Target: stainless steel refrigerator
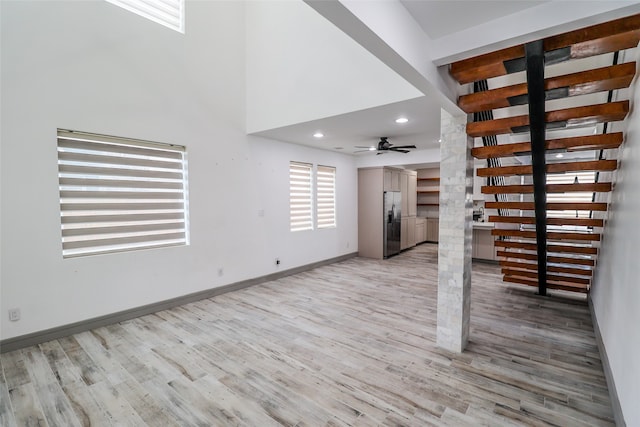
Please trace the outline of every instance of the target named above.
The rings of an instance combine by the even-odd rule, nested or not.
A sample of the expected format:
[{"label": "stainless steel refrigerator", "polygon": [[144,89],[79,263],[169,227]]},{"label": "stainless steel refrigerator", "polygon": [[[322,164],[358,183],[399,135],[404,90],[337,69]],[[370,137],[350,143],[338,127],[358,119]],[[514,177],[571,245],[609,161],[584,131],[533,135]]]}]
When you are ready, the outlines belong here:
[{"label": "stainless steel refrigerator", "polygon": [[384,249],[383,254],[384,258],[400,253],[401,223],[401,192],[385,191],[384,196],[383,210],[384,214],[384,231],[383,235],[384,243]]}]

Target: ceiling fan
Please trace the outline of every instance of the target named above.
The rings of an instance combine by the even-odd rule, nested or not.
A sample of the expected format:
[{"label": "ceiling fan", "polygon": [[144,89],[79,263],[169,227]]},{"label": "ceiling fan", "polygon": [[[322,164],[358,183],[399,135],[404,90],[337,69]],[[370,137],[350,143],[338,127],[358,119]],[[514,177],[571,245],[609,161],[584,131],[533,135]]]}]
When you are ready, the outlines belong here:
[{"label": "ceiling fan", "polygon": [[363,148],[364,150],[355,151],[356,153],[360,152],[369,151],[377,151],[376,155],[384,154],[389,151],[405,153],[410,153],[409,149],[415,149],[416,147],[415,145],[395,146],[392,143],[388,142],[388,137],[381,137],[378,143],[377,147],[357,146],[355,148]]}]

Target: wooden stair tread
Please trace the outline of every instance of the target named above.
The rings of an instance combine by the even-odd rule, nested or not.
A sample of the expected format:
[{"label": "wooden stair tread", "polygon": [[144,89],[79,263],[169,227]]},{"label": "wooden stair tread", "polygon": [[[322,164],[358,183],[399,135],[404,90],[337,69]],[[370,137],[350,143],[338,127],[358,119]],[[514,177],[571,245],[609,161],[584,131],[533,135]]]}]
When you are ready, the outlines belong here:
[{"label": "wooden stair tread", "polygon": [[[568,240],[591,241],[600,241],[600,234],[596,233],[563,232],[553,232],[547,231],[546,236],[548,240]],[[536,239],[536,231],[528,231],[508,229],[491,229],[491,235],[496,236],[503,236],[525,238]]]},{"label": "wooden stair tread", "polygon": [[[570,47],[569,58],[581,58],[624,49],[635,47],[640,39],[640,15],[633,15],[604,23],[546,38],[543,41],[544,52]],[[505,61],[511,61],[524,57],[524,45],[518,45],[455,62],[451,64],[450,73],[460,84],[464,84],[507,74],[507,70],[505,66]]]},{"label": "wooden stair tread", "polygon": [[[610,122],[623,120],[626,116],[629,110],[629,100],[620,101],[593,105],[573,107],[559,110],[550,111],[545,113],[545,123],[565,122],[569,125],[575,125],[584,123],[601,122]],[[472,122],[467,124],[467,134],[472,137],[479,137],[503,134],[509,134],[522,127],[529,125],[529,115],[521,115],[490,120]]]},{"label": "wooden stair tread", "polygon": [[592,255],[596,255],[598,250],[596,247],[588,246],[569,245],[563,244],[564,245],[559,245],[547,244],[547,253],[566,253],[575,254]]},{"label": "wooden stair tread", "polygon": [[[547,210],[567,210],[590,211],[607,211],[607,203],[589,202],[584,202],[582,203],[547,203]],[[534,202],[485,202],[485,209],[508,209],[531,210],[535,210]]]},{"label": "wooden stair tread", "polygon": [[[566,96],[573,96],[624,88],[629,86],[635,74],[635,62],[620,64],[544,79],[545,91],[561,89],[566,91]],[[518,84],[461,96],[458,100],[458,106],[467,113],[472,113],[526,104],[527,86],[526,82]],[[520,97],[519,101],[514,103],[514,97]]]},{"label": "wooden stair tread", "polygon": [[[599,227],[603,227],[604,220],[591,218],[546,218],[547,225],[554,225],[558,226],[565,225]],[[535,217],[521,216],[515,216],[498,215],[494,216],[488,216],[488,222],[501,223],[524,224],[535,224]]]},{"label": "wooden stair tread", "polygon": [[[547,253],[569,253],[573,254],[596,255],[597,253],[597,248],[591,246],[587,246],[574,244],[564,244],[560,245],[556,244],[547,244]],[[519,241],[501,240],[494,241],[494,246],[504,248],[510,248],[528,250],[533,251],[537,250],[537,243]]]},{"label": "wooden stair tread", "polygon": [[[550,163],[546,165],[546,173],[557,173],[583,171],[611,171],[617,168],[617,160],[594,160],[592,161],[581,161],[557,163]],[[477,168],[477,177],[503,176],[524,175],[532,175],[532,165],[517,165],[515,166],[505,166],[489,168]]]},{"label": "wooden stair tread", "polygon": [[[552,266],[548,266],[547,271],[552,272],[564,273],[592,277],[592,272],[591,268],[576,268],[568,267]],[[533,270],[537,271],[538,266],[537,263],[523,262],[500,260],[499,263],[500,267],[516,268],[516,269]]]},{"label": "wooden stair tread", "polygon": [[[612,190],[612,183],[608,182],[600,182],[596,183],[561,184],[546,184],[546,193],[588,192],[608,192]],[[532,194],[534,191],[534,185],[499,185],[497,186],[482,186],[480,191],[484,194]]]},{"label": "wooden stair tread", "polygon": [[[574,285],[550,283],[547,283],[547,289],[554,289],[568,291],[586,293],[588,292],[588,287],[581,285]],[[538,283],[537,280],[534,280],[511,276],[507,276],[503,276],[503,281],[513,283],[521,284],[534,287],[538,287]]]},{"label": "wooden stair tread", "polygon": [[572,264],[590,266],[594,266],[595,262],[593,259],[581,258],[559,257],[555,256],[547,256],[547,263],[560,264]]},{"label": "wooden stair tread", "polygon": [[[547,256],[547,263],[560,264],[574,264],[579,265],[594,266],[595,262],[593,259],[585,258],[561,257],[555,256]],[[520,259],[533,261],[537,261],[537,254],[519,252],[503,251],[497,251],[496,254],[499,257]]]},{"label": "wooden stair tread", "polygon": [[[573,151],[579,151],[609,149],[618,148],[623,141],[623,132],[616,132],[618,133],[602,134],[554,139],[545,141],[545,147],[547,151],[556,151],[560,150]],[[531,150],[531,142],[523,142],[521,143],[499,144],[498,145],[477,147],[473,148],[471,154],[478,159],[483,159],[505,157],[521,154],[530,154]]]},{"label": "wooden stair tread", "polygon": [[[590,284],[590,279],[588,279],[570,276],[547,274],[547,280],[555,282],[567,282],[588,285]],[[512,276],[517,276],[538,279],[538,273],[533,271],[521,270],[516,270],[508,268],[502,268],[501,272],[505,275]]]},{"label": "wooden stair tread", "polygon": [[[548,240],[567,240],[590,241],[600,241],[600,233],[561,232],[547,231],[546,236]],[[536,239],[536,231],[528,231],[508,229],[491,229],[491,235],[496,236],[501,236],[525,238]]]}]

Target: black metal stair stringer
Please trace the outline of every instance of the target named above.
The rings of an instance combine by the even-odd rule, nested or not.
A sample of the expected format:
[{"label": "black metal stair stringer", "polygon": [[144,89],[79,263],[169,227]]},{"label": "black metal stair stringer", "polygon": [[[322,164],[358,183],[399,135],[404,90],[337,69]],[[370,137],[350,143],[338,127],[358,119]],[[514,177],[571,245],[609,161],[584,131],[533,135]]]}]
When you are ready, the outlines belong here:
[{"label": "black metal stair stringer", "polygon": [[546,170],[545,147],[545,101],[544,78],[544,54],[543,41],[539,40],[525,44],[527,86],[529,97],[529,116],[533,177],[537,256],[538,280],[539,295],[546,295],[547,287],[547,258],[546,213]]}]

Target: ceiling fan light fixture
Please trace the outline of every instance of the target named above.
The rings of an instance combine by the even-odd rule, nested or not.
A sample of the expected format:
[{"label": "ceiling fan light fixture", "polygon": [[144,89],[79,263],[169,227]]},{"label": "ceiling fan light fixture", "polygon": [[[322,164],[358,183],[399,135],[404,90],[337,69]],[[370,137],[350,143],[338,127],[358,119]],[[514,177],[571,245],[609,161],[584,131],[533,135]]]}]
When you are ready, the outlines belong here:
[{"label": "ceiling fan light fixture", "polygon": [[370,151],[376,151],[376,147],[372,146],[367,149]]},{"label": "ceiling fan light fixture", "polygon": [[323,138],[324,136],[325,135],[321,132],[317,132],[313,134],[313,137],[317,138],[320,139],[318,138]]},{"label": "ceiling fan light fixture", "polygon": [[409,121],[408,118],[404,117],[400,117],[395,120],[396,123],[401,124],[407,123]]}]

